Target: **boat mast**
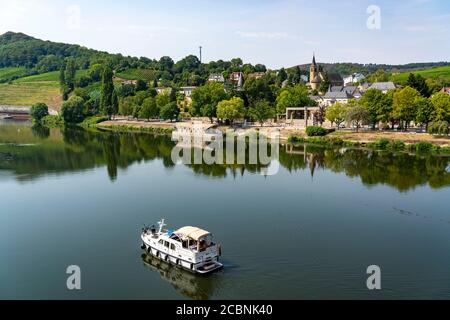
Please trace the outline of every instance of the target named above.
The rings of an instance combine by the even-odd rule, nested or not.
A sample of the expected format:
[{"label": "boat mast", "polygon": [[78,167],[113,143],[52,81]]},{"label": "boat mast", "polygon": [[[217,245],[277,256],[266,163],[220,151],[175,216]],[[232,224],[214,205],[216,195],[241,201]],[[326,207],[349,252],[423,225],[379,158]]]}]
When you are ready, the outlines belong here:
[{"label": "boat mast", "polygon": [[162,233],[162,231],[164,227],[165,225],[166,227],[165,220],[166,219],[162,219],[160,220],[162,221],[158,222],[159,226],[159,233]]}]

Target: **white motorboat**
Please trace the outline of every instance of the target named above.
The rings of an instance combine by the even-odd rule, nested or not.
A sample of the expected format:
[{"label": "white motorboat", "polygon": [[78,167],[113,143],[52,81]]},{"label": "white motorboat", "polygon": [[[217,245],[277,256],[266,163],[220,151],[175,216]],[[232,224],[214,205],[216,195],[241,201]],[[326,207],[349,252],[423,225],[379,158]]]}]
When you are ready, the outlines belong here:
[{"label": "white motorboat", "polygon": [[202,274],[207,274],[222,268],[224,266],[218,261],[221,254],[221,246],[213,242],[213,237],[210,232],[194,227],[184,227],[175,231],[163,229],[166,226],[163,219],[158,223],[160,228],[153,227],[144,227],[141,237],[143,243],[142,249],[159,259],[183,268],[192,272]]}]

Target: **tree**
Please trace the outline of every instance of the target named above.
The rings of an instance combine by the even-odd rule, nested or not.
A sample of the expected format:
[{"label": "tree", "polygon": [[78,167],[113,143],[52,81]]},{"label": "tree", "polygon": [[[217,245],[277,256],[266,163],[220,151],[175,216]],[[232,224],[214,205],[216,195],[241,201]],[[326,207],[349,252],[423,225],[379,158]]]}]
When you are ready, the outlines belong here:
[{"label": "tree", "polygon": [[281,87],[284,81],[286,81],[288,79],[288,75],[284,68],[281,68],[278,73],[276,78],[276,82],[277,86]]},{"label": "tree", "polygon": [[402,126],[406,131],[408,127],[410,122],[415,119],[417,108],[418,103],[421,96],[419,92],[408,86],[403,89],[395,93],[393,99],[393,109],[394,117],[399,120],[404,122],[404,126]]},{"label": "tree", "polygon": [[254,105],[257,102],[261,100],[265,100],[271,103],[275,102],[276,97],[272,88],[265,77],[255,79],[257,78],[250,78],[245,82],[244,86],[245,94],[250,105]]},{"label": "tree", "polygon": [[367,81],[372,83],[375,82],[384,82],[389,81],[390,75],[383,69],[379,69],[367,77]]},{"label": "tree", "polygon": [[335,123],[338,129],[338,131],[342,123],[344,123],[347,118],[348,108],[349,110],[348,104],[336,103],[327,108],[326,111],[326,119],[332,123]]},{"label": "tree", "polygon": [[143,91],[148,89],[148,86],[146,82],[140,79],[138,79],[135,88],[136,91]]},{"label": "tree", "polygon": [[117,92],[114,89],[112,99],[112,110],[111,108],[112,114],[113,116],[117,114],[118,114],[119,110],[119,100]]},{"label": "tree", "polygon": [[216,117],[216,111],[218,103],[223,100],[227,99],[227,94],[225,91],[223,84],[216,82],[209,82],[205,86],[197,88],[192,92],[192,103],[190,109],[191,115],[196,116],[202,116],[210,118],[212,123],[214,117]]},{"label": "tree", "polygon": [[73,95],[68,101],[64,102],[61,108],[61,115],[65,123],[75,124],[79,123],[83,121],[85,116],[84,111],[84,100],[80,97]]},{"label": "tree", "polygon": [[160,113],[160,109],[157,104],[155,98],[151,97],[145,99],[143,103],[139,113],[139,117],[147,120],[148,122],[151,118],[155,118],[159,117]]},{"label": "tree", "polygon": [[105,67],[102,74],[101,98],[101,110],[104,115],[108,115],[111,118],[114,113],[113,98],[114,94],[113,73],[110,67]]},{"label": "tree", "polygon": [[101,81],[103,70],[103,65],[99,64],[93,64],[88,71],[88,76],[95,82]]},{"label": "tree", "polygon": [[68,87],[70,91],[74,90],[75,86],[76,70],[75,60],[73,58],[69,58],[67,61],[64,78],[65,76],[65,83],[67,87]]},{"label": "tree", "polygon": [[322,93],[326,93],[329,89],[331,85],[331,83],[329,79],[328,74],[325,73],[324,78],[321,82],[318,91]]},{"label": "tree", "polygon": [[347,112],[347,121],[352,124],[356,128],[356,132],[358,132],[361,127],[366,124],[370,122],[370,115],[368,111],[364,107],[357,105],[356,106],[349,108]]},{"label": "tree", "polygon": [[161,109],[165,106],[171,102],[170,99],[170,95],[166,93],[163,93],[156,96],[156,100],[157,106]]},{"label": "tree", "polygon": [[434,122],[440,122],[445,121],[450,122],[450,95],[442,92],[440,92],[435,94],[430,98],[430,102],[433,107],[432,120]]},{"label": "tree", "polygon": [[300,67],[297,66],[296,68],[295,66],[290,74],[289,79],[290,77],[290,82],[295,85],[298,85],[302,83],[301,72]]},{"label": "tree", "polygon": [[308,90],[306,86],[302,85],[297,85],[293,86],[289,86],[281,90],[281,91],[276,100],[277,107],[277,111],[279,114],[283,114],[286,112],[286,108],[290,108],[310,106],[314,106],[315,102],[311,100],[308,96]]},{"label": "tree", "polygon": [[430,93],[430,89],[427,84],[426,80],[420,75],[415,75],[412,73],[410,73],[407,82],[407,86],[411,86],[410,87],[415,89],[424,97],[429,97]]},{"label": "tree", "polygon": [[418,99],[417,104],[417,111],[415,119],[415,122],[419,124],[425,125],[427,132],[428,130],[428,126],[432,119],[434,108],[431,102],[427,99],[423,97]]},{"label": "tree", "polygon": [[261,127],[263,126],[265,121],[276,116],[276,110],[270,105],[268,101],[259,101],[254,104],[255,105],[249,108],[248,112],[251,119],[260,123]]},{"label": "tree", "polygon": [[373,89],[368,89],[363,96],[360,101],[361,106],[363,106],[368,112],[370,116],[370,120],[372,124],[372,128],[375,129],[376,125],[378,122],[379,111],[381,103],[382,103],[384,94],[381,90]]},{"label": "tree", "polygon": [[30,114],[31,118],[35,121],[39,123],[40,123],[43,118],[49,114],[47,105],[43,103],[37,103],[31,107]]},{"label": "tree", "polygon": [[218,103],[217,110],[217,116],[219,119],[226,120],[230,121],[232,123],[237,119],[244,118],[244,102],[241,98],[237,97],[234,97],[229,100],[224,100]]},{"label": "tree", "polygon": [[179,113],[180,115],[180,110],[176,103],[177,102],[170,102],[170,103],[163,107],[160,114],[161,118],[165,120],[170,120],[171,122],[174,120],[178,119]]}]

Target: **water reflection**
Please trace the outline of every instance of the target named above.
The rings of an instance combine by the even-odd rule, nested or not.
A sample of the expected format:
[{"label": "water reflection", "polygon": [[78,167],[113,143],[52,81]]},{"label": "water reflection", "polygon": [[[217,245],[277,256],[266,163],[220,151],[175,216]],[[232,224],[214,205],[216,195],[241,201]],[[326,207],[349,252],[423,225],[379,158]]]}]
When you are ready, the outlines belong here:
[{"label": "water reflection", "polygon": [[[116,181],[119,171],[139,162],[146,161],[160,160],[167,169],[175,166],[170,157],[172,150],[175,145],[169,137],[135,133],[118,133],[76,128],[54,129],[50,130],[37,127],[13,126],[0,126],[0,170],[12,171],[19,181],[29,181],[51,173],[62,173],[85,170],[101,166],[106,167],[111,180]],[[359,177],[364,185],[369,186],[384,184],[394,187],[401,191],[407,191],[421,185],[428,185],[433,188],[440,188],[450,186],[450,157],[419,156],[402,153],[383,153],[357,149],[328,149],[320,147],[283,145],[280,149],[280,165],[291,173],[300,170],[308,170],[313,178],[317,170],[326,170],[345,174],[350,177]],[[196,174],[215,178],[260,173],[263,166],[257,165],[224,165],[189,165],[188,167]]]},{"label": "water reflection", "polygon": [[199,276],[167,263],[147,254],[142,254],[141,257],[145,265],[158,272],[162,279],[170,283],[179,293],[188,298],[196,300],[205,300],[210,299],[213,295],[215,290],[214,285],[215,281],[211,281],[211,277],[205,277]]}]

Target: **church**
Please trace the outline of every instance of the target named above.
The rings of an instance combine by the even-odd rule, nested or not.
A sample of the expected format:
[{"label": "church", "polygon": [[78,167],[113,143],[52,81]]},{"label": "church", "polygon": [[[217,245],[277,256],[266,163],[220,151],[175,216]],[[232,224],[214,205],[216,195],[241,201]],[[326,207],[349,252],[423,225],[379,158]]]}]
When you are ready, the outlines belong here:
[{"label": "church", "polygon": [[330,86],[343,86],[344,82],[343,78],[337,73],[332,73],[324,71],[322,66],[318,65],[316,62],[315,54],[314,53],[312,63],[310,67],[310,79],[309,83],[312,90],[319,90],[322,83],[328,81]]}]

